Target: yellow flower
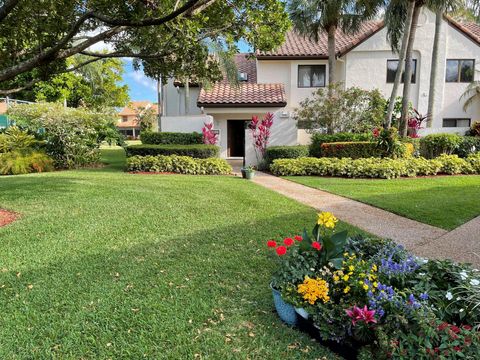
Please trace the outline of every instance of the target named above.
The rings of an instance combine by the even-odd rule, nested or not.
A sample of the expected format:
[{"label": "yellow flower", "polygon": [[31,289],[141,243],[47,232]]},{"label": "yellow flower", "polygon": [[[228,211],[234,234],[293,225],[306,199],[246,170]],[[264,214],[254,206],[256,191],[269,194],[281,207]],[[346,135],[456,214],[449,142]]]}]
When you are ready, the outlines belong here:
[{"label": "yellow flower", "polygon": [[343,291],[346,295],[350,290],[350,286],[346,286]]},{"label": "yellow flower", "polygon": [[373,272],[376,272],[378,269],[376,264],[373,264],[372,269]]},{"label": "yellow flower", "polygon": [[340,278],[338,277],[340,276],[334,275],[333,278],[334,281],[337,282],[338,282]]},{"label": "yellow flower", "polygon": [[352,265],[349,266],[349,271],[354,271],[355,267]]},{"label": "yellow flower", "polygon": [[368,290],[369,288],[369,286],[365,284],[364,283],[363,288],[364,290]]},{"label": "yellow flower", "polygon": [[348,281],[349,279],[349,275],[344,275],[343,278],[344,281]]},{"label": "yellow flower", "polygon": [[374,282],[373,285],[376,289],[378,287],[378,283],[376,282]]},{"label": "yellow flower", "polygon": [[366,277],[366,274],[364,273],[360,273],[359,276],[360,277],[362,278]]},{"label": "yellow flower", "polygon": [[312,306],[319,298],[325,303],[329,301],[330,297],[328,296],[329,288],[328,283],[324,280],[319,278],[313,279],[306,276],[302,284],[297,285],[297,292],[303,296],[304,300],[308,301]]},{"label": "yellow flower", "polygon": [[332,213],[328,212],[322,212],[318,214],[318,219],[317,221],[318,225],[323,226],[326,228],[332,229],[335,228],[336,224],[338,220]]}]

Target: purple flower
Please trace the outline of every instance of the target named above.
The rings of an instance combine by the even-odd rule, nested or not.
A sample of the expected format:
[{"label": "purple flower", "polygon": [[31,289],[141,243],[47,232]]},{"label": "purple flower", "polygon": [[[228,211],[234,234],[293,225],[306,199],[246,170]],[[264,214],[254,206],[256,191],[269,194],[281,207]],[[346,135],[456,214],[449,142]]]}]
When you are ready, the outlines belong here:
[{"label": "purple flower", "polygon": [[424,301],[429,299],[429,297],[428,293],[424,292],[425,293],[421,293],[419,296],[420,299]]}]

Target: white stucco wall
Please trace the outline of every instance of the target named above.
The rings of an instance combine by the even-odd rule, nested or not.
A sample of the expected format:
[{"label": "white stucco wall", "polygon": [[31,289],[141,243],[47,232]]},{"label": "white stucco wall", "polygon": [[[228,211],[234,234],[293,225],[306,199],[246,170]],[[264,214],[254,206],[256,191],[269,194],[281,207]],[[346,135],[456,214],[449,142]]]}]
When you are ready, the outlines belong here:
[{"label": "white stucco wall", "polygon": [[161,128],[162,132],[197,132],[201,133],[203,127],[205,123],[209,123],[213,121],[213,117],[206,115],[191,115],[189,116],[162,116],[161,121]]},{"label": "white stucco wall", "polygon": [[[176,87],[171,78],[168,83],[165,87],[165,90],[166,116],[181,116],[185,115],[185,87]],[[197,106],[197,101],[200,90],[200,88],[191,86],[190,88],[189,115],[196,115],[201,114],[201,110]]]}]

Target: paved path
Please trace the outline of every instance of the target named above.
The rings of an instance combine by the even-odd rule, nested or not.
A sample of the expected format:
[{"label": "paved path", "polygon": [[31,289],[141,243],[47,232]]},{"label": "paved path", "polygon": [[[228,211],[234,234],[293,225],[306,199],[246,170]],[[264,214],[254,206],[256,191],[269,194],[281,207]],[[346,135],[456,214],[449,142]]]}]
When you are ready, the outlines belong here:
[{"label": "paved path", "polygon": [[[434,258],[449,258],[459,261],[468,261],[480,267],[480,216],[464,225],[450,232],[436,227],[418,222],[369,205],[320,190],[312,188],[258,171],[253,181],[258,184],[319,210],[331,212],[340,219],[379,237],[392,239],[418,255]],[[478,258],[474,253],[479,254]]]}]

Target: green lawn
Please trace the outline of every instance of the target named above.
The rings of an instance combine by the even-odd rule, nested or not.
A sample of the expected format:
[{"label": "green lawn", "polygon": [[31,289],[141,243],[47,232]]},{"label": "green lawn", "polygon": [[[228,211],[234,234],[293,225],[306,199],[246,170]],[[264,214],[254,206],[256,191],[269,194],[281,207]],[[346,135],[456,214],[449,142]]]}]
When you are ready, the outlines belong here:
[{"label": "green lawn", "polygon": [[306,177],[285,177],[288,179],[308,186],[324,190],[360,201],[401,215],[422,222],[446,229],[453,229],[472,219],[480,214],[480,176],[443,176],[424,178],[406,178],[389,180],[377,179],[353,179],[304,176]]},{"label": "green lawn", "polygon": [[0,207],[22,213],[21,220],[0,229],[0,298],[2,313],[0,319],[0,359],[123,359],[228,359],[333,358],[332,354],[297,331],[282,324],[275,314],[268,284],[275,260],[265,248],[266,239],[294,234],[306,226],[310,229],[315,220],[315,211],[245,180],[232,177],[133,175],[122,173],[123,161],[120,150],[105,150],[104,154],[111,165],[103,168],[0,178]]}]

